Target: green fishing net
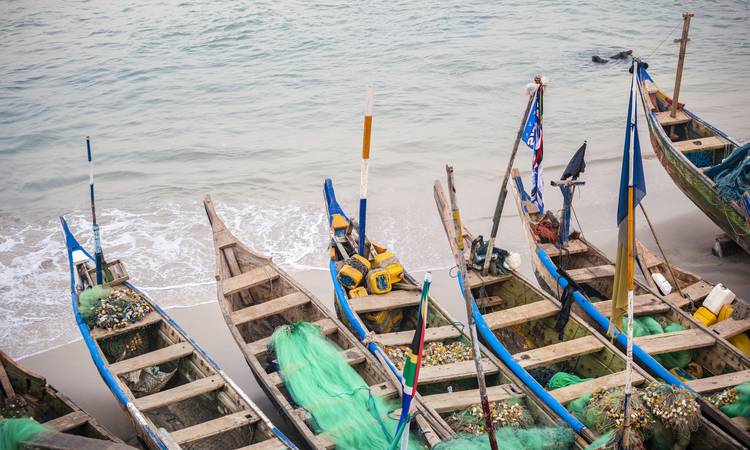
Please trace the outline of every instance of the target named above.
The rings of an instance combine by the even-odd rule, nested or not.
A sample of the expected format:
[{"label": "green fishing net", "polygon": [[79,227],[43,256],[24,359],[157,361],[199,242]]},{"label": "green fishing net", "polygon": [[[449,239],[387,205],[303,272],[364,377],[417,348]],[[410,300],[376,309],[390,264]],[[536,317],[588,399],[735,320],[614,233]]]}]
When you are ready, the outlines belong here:
[{"label": "green fishing net", "polygon": [[[500,448],[506,450],[562,450],[572,448],[575,437],[572,429],[560,426],[558,427],[542,427],[523,429],[518,429],[510,427],[504,427],[495,431],[496,440]],[[433,450],[469,450],[489,448],[489,440],[487,434],[460,434],[456,438],[442,442],[433,447]]]},{"label": "green fishing net", "polygon": [[554,374],[547,384],[548,389],[552,390],[576,384],[583,382],[592,380],[592,378],[581,378],[576,375],[561,371]]},{"label": "green fishing net", "polygon": [[92,325],[96,315],[96,310],[100,304],[100,300],[111,293],[111,289],[102,287],[100,284],[92,288],[89,288],[80,293],[79,298],[79,310],[82,317],[90,326]]},{"label": "green fishing net", "polygon": [[[280,327],[272,334],[271,347],[275,353],[282,379],[294,402],[304,408],[311,415],[317,432],[325,433],[340,449],[385,449],[389,447],[398,422],[398,416],[389,415],[391,410],[382,399],[372,394],[367,384],[349,364],[339,348],[325,337],[315,324],[299,322],[294,324]],[[408,448],[423,448],[413,438]]]},{"label": "green fishing net", "polygon": [[568,403],[567,408],[577,419],[583,423],[585,420],[585,411],[590,402],[592,397],[592,393],[587,393],[574,400]]},{"label": "green fishing net", "polygon": [[721,407],[720,410],[730,417],[750,417],[750,383],[745,383],[734,387],[734,401]]},{"label": "green fishing net", "polygon": [[9,419],[0,420],[0,450],[17,450],[20,444],[36,436],[41,433],[49,430],[48,428],[29,418],[13,418]]},{"label": "green fishing net", "polygon": [[[672,332],[683,331],[684,327],[677,323],[672,323],[664,327],[654,318],[650,316],[645,316],[640,318],[635,318],[633,324],[633,336],[634,338]],[[692,353],[688,350],[674,352],[657,355],[653,355],[653,358],[668,370],[676,368],[685,368],[692,362]],[[622,325],[622,330],[627,330],[627,318],[623,318]]]}]

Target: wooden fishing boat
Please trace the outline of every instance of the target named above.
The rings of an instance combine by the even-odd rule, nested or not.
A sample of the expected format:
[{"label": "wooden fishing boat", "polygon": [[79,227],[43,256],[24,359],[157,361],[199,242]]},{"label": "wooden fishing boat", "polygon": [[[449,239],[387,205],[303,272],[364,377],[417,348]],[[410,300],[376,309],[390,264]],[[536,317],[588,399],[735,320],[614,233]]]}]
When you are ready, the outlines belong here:
[{"label": "wooden fishing boat", "polygon": [[[225,321],[257,380],[269,397],[310,446],[317,449],[334,448],[335,444],[325,434],[316,432],[312,418],[304,408],[295,405],[273,360],[269,346],[273,332],[277,327],[301,321],[311,322],[318,325],[323,333],[340,347],[348,362],[370,387],[372,393],[383,398],[398,398],[401,391],[399,382],[393,375],[385,371],[379,362],[314,295],[297,282],[268,257],[253,252],[230,232],[216,212],[210,197],[206,196],[204,204],[212,230],[216,261],[217,296]],[[424,436],[424,443],[431,447],[442,439],[449,437],[453,434],[435,411],[424,407],[418,399],[415,409],[419,411],[413,424],[412,436]]]},{"label": "wooden fishing boat", "polygon": [[57,432],[67,434],[121,443],[122,441],[100,426],[96,420],[84,411],[69,398],[48,384],[45,378],[20,365],[6,354],[0,351],[0,401],[1,412],[0,417],[30,417]]},{"label": "wooden fishing boat", "polygon": [[641,84],[640,93],[649,130],[652,146],[660,162],[679,189],[718,226],[733,240],[743,248],[746,252],[750,253],[750,214],[744,210],[740,200],[728,201],[721,198],[715,182],[703,172],[708,168],[718,164],[739,146],[738,142],[723,132],[680,105],[674,118],[670,113],[672,100],[654,81],[645,69],[641,68],[639,80]]},{"label": "wooden fishing boat", "polygon": [[[711,290],[711,286],[704,282],[695,282],[682,290],[686,297],[681,297],[675,292],[664,297],[636,279],[634,295],[634,313],[636,317],[649,315],[661,322],[679,324],[684,330],[634,338],[634,343],[648,355],[660,355],[685,350],[692,351],[692,379],[688,379],[683,383],[696,392],[705,395],[729,388],[750,380],[750,359],[733,346],[719,334],[705,327],[684,310],[700,303]],[[546,242],[533,231],[533,226],[541,222],[543,216],[530,201],[524,187],[518,170],[514,169],[512,177],[516,203],[531,249],[531,260],[536,277],[543,288],[558,298],[563,294],[563,280],[558,272],[564,271],[581,289],[583,294],[598,313],[609,318],[612,306],[611,300],[615,269],[614,263],[581,235],[571,240],[565,248],[558,248],[554,243]],[[748,433],[716,408],[702,401],[704,413],[745,445],[750,443]],[[605,333],[607,328],[588,314],[582,314],[583,318],[590,323],[600,332]],[[652,372],[664,368],[641,364],[641,367]]]},{"label": "wooden fishing boat", "polygon": [[79,309],[79,295],[85,288],[95,285],[92,276],[96,271],[91,256],[78,242],[69,229],[65,219],[61,218],[68,253],[73,311],[80,331],[99,373],[120,404],[128,413],[139,436],[149,448],[156,449],[266,449],[297,448],[270,421],[258,407],[174,321],[146,294],[129,282],[123,264],[118,260],[109,261],[106,267],[112,275],[112,281],[105,284],[116,292],[140,296],[150,310],[141,320],[114,329],[89,328]]},{"label": "wooden fishing boat", "polygon": [[[510,354],[523,370],[530,374],[560,404],[565,405],[585,394],[598,390],[624,386],[626,358],[611,342],[575,313],[571,313],[561,332],[556,330],[556,323],[562,311],[562,304],[549,294],[532,285],[526,278],[514,271],[501,275],[482,275],[480,271],[472,267],[468,271],[473,295],[480,315],[477,322],[481,337],[486,346],[501,359],[504,354]],[[700,429],[694,432],[690,449],[712,449],[723,446],[730,448],[739,445],[713,424],[704,419]],[[436,199],[444,227],[453,244],[455,234],[450,217],[451,211],[441,189],[436,189]],[[552,374],[562,371],[588,380],[576,384],[550,389],[547,383]],[[649,373],[635,365],[632,378],[634,387],[643,386],[655,380]],[[475,237],[464,225],[463,232],[465,259],[471,260],[470,253]],[[455,245],[450,245],[455,255],[459,250]]]},{"label": "wooden fishing boat", "polygon": [[[345,236],[338,236],[332,231],[331,259],[329,265],[335,292],[336,309],[343,322],[396,374],[400,373],[401,361],[390,356],[398,354],[398,349],[411,344],[418,316],[419,288],[415,279],[404,269],[402,281],[395,284],[393,291],[383,294],[351,298],[337,278],[339,265],[343,258],[342,248],[350,254],[357,246],[356,227],[349,226]],[[461,413],[479,404],[480,398],[474,363],[471,357],[470,343],[461,323],[456,320],[436,301],[430,297],[425,338],[425,346],[442,344],[447,349],[459,347],[466,349],[462,359],[448,362],[423,363],[419,377],[419,390],[426,404],[445,417],[454,431],[463,431],[463,424],[454,418],[460,417]],[[562,420],[556,415],[495,356],[486,348],[480,344],[481,360],[486,376],[488,396],[491,403],[518,402],[533,416],[533,426],[546,426],[562,424]],[[335,214],[352,223],[336,201],[331,180],[326,180],[324,187],[326,203],[330,225]],[[583,439],[578,438],[577,445],[584,446]]]}]

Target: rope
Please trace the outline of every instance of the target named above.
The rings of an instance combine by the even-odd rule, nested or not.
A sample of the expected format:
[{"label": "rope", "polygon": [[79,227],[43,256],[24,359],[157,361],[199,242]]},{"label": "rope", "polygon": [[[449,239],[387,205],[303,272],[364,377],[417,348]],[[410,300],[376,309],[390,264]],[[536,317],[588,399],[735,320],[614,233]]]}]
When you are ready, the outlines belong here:
[{"label": "rope", "polygon": [[650,59],[650,58],[666,41],[669,37],[671,37],[675,30],[681,25],[682,25],[682,22],[679,22],[667,35],[645,59]]}]

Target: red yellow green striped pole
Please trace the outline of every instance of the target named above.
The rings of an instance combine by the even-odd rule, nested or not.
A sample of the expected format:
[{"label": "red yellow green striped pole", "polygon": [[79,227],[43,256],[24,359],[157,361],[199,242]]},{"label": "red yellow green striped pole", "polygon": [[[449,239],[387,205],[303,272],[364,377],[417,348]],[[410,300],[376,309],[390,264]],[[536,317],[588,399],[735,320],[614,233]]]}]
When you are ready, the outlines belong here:
[{"label": "red yellow green striped pole", "polygon": [[373,92],[373,88],[369,86],[368,90],[365,111],[364,122],[362,154],[359,214],[359,232],[358,253],[367,258],[365,251],[366,233],[366,210],[367,198],[368,176],[368,168],[370,155],[372,124]]}]

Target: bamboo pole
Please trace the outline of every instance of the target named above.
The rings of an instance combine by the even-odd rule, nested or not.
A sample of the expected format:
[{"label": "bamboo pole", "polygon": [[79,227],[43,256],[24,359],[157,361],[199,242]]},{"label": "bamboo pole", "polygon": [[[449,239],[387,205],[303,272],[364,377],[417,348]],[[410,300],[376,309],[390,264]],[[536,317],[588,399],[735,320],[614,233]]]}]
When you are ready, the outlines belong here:
[{"label": "bamboo pole", "polygon": [[92,154],[91,149],[90,138],[88,135],[86,138],[87,156],[89,164],[89,174],[90,198],[92,218],[92,223],[94,243],[95,253],[96,279],[96,283],[99,285],[103,285],[104,281],[103,270],[104,259],[100,239],[99,227],[97,223],[95,205],[94,180],[94,174]]},{"label": "bamboo pole", "polygon": [[657,245],[658,248],[678,291],[681,297],[686,298],[680,286],[679,281],[675,275],[671,266],[656,234],[653,226],[648,216],[642,202],[639,205]]},{"label": "bamboo pole", "polygon": [[[492,253],[498,231],[501,215],[504,207],[504,203],[507,196],[507,185],[523,132],[535,96],[536,90],[530,93],[527,105],[519,128],[514,143],[512,151],[501,186],[493,217],[493,222],[482,271],[482,275],[487,275],[490,265]],[[537,75],[534,80],[537,85],[537,90],[542,83],[541,76]]]},{"label": "bamboo pole", "polygon": [[368,169],[370,153],[372,124],[373,90],[371,86],[368,90],[365,110],[363,136],[361,174],[359,216],[359,235],[358,250],[360,255],[367,258],[366,251],[366,214],[367,198],[368,176]]},{"label": "bamboo pole", "polygon": [[484,372],[481,362],[479,346],[477,336],[476,325],[473,314],[471,290],[469,284],[464,249],[463,228],[461,223],[460,214],[457,202],[452,166],[446,166],[449,195],[453,217],[453,221],[458,250],[455,255],[456,262],[461,280],[466,309],[470,337],[472,345],[474,363],[476,368],[481,404],[491,448],[493,450],[497,450],[498,446],[495,438]]},{"label": "bamboo pole", "polygon": [[686,12],[683,15],[683,27],[681,39],[679,40],[680,44],[680,49],[675,84],[672,101],[672,106],[670,114],[672,118],[676,117],[676,113],[678,106],[679,95],[681,86],[682,76],[685,56],[688,39],[688,35],[691,19],[695,14]]}]

